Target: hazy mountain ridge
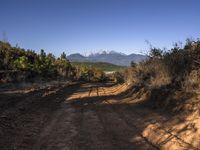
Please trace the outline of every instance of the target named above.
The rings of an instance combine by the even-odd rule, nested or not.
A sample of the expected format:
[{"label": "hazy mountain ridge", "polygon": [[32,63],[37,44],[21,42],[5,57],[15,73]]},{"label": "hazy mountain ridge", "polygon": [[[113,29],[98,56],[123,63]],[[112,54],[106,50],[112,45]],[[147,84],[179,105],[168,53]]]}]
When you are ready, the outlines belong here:
[{"label": "hazy mountain ridge", "polygon": [[70,61],[75,62],[105,62],[121,66],[129,66],[131,62],[132,61],[136,63],[140,62],[146,59],[147,57],[147,56],[139,54],[132,54],[128,55],[121,53],[113,51],[101,51],[103,52],[95,53],[91,53],[90,55],[86,56],[84,56],[79,53],[72,54],[67,57]]}]

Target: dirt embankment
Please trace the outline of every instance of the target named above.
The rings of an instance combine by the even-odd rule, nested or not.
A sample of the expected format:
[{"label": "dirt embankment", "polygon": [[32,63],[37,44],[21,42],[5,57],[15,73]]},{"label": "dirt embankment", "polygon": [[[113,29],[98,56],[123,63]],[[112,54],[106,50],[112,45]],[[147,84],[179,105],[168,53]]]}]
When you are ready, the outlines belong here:
[{"label": "dirt embankment", "polygon": [[189,118],[175,117],[150,109],[140,102],[146,97],[144,92],[135,91],[130,97],[126,90],[128,85],[124,84],[122,85],[84,84],[71,84],[73,85],[51,87],[25,93],[0,93],[0,146],[2,150],[16,149],[51,150],[67,149],[76,150],[106,150],[142,149],[146,150],[153,149],[200,149],[198,132],[199,134],[198,118],[193,119]]}]

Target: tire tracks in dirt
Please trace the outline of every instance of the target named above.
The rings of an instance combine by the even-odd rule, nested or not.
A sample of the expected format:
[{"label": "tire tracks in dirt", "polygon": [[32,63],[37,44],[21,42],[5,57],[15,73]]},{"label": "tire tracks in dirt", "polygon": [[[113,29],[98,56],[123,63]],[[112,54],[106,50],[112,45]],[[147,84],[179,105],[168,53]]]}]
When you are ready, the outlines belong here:
[{"label": "tire tracks in dirt", "polygon": [[76,110],[80,112],[78,113],[81,113],[81,118],[79,124],[80,125],[79,128],[77,136],[73,140],[75,144],[73,145],[76,146],[71,149],[76,150],[94,150],[92,149],[99,150],[103,150],[101,149],[109,150],[113,150],[112,145],[111,145],[107,136],[105,136],[105,132],[103,127],[98,117],[93,110],[92,110],[88,107],[85,108],[81,107]]},{"label": "tire tracks in dirt", "polygon": [[113,111],[112,108],[106,106],[103,108],[96,108],[96,110],[95,110],[103,124],[104,124],[104,127],[108,136],[110,136],[112,143],[115,147],[115,149],[119,150],[130,149],[140,149],[142,150],[153,149],[151,150],[156,149],[155,146],[154,146],[145,140],[144,139],[138,132],[137,129],[132,126],[129,125],[124,119],[119,116],[119,114]]},{"label": "tire tracks in dirt", "polygon": [[[2,118],[1,117],[0,136],[0,146],[2,150],[17,149],[23,150],[24,149],[31,149],[34,144],[37,140],[39,136],[39,133],[46,127],[50,120],[52,120],[52,116],[51,115],[60,107],[60,103],[65,100],[64,99],[66,94],[72,92],[77,89],[77,86],[73,87],[73,85],[70,87],[71,91],[67,91],[69,87],[65,87],[61,88],[55,93],[50,94],[43,97],[44,96],[42,96],[44,92],[39,90],[38,92],[33,95],[30,94],[27,98],[23,99],[20,103],[10,108],[3,113],[7,116]],[[45,90],[46,93],[49,90]]]},{"label": "tire tracks in dirt", "polygon": [[[84,136],[84,140],[85,140],[84,144],[80,144],[83,146],[83,145],[87,145],[89,143],[95,143],[92,145],[107,145],[108,147],[101,148],[99,147],[93,147],[89,144],[90,145],[83,148],[84,147],[79,147],[79,149],[105,149],[112,150],[137,149],[159,149],[147,141],[144,137],[141,136],[137,130],[128,124],[127,123],[124,119],[124,118],[120,117],[119,114],[114,111],[108,106],[103,106],[88,105],[90,106],[84,108],[84,102],[81,108],[83,114],[86,114],[82,116],[84,117],[91,118],[89,117],[95,118],[96,121],[92,120],[91,122],[87,123],[82,123],[83,128],[81,129],[85,129],[80,131],[80,136],[83,135],[87,135],[89,136]],[[97,131],[103,136],[103,139],[93,140],[91,142],[91,138],[94,139],[93,134],[83,134],[89,131],[87,131],[87,130],[92,128],[91,124],[95,123],[93,122],[97,122],[95,126],[99,127],[94,130],[93,131],[92,129],[93,133]],[[96,93],[96,96],[99,96],[100,91],[98,86],[94,87],[89,90],[89,95],[91,95],[91,93]],[[103,141],[104,142],[99,142],[102,144],[97,144],[97,141]],[[131,140],[132,136],[134,136],[135,140]],[[104,95],[106,91],[102,88]],[[83,122],[87,120],[83,118]],[[81,141],[79,137],[77,141]],[[101,129],[101,131],[97,130]],[[90,124],[90,126],[87,125]],[[95,97],[94,100],[95,102]]]}]

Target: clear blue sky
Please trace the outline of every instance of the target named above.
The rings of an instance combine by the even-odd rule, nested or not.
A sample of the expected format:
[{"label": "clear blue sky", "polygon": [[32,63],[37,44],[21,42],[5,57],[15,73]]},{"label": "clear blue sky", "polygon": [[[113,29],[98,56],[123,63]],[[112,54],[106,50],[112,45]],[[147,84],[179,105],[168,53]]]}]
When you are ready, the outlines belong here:
[{"label": "clear blue sky", "polygon": [[200,38],[200,0],[0,0],[0,39],[3,39],[3,33],[6,33],[6,36],[9,42],[14,45],[17,43],[20,47],[33,49],[33,50],[39,51],[41,48],[58,56],[62,51],[66,51],[67,54],[78,52],[105,50],[114,50],[123,52],[128,54],[134,52],[139,53],[143,50],[147,49],[147,45],[144,40],[148,40],[154,45],[161,48],[164,47],[171,47],[173,42],[184,41],[187,37]]}]

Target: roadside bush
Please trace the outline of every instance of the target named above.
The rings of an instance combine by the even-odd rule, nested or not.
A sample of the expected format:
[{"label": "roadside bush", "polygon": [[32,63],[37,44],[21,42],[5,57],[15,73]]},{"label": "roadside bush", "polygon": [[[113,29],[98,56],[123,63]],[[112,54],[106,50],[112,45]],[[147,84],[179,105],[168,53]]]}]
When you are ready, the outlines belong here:
[{"label": "roadside bush", "polygon": [[[142,89],[147,89],[149,97],[145,98],[148,100],[155,106],[164,107],[176,107],[176,105],[180,105],[183,100],[188,97],[189,93],[193,93],[199,90],[200,86],[200,40],[195,41],[187,40],[186,45],[182,48],[176,44],[173,48],[168,51],[154,48],[150,50],[149,59],[141,63],[135,65],[135,63],[131,69],[131,76],[129,75],[133,84],[133,87],[139,87]],[[181,93],[183,97],[178,97],[177,93]],[[182,94],[185,92],[186,95]]]},{"label": "roadside bush", "polygon": [[[25,50],[21,48],[12,46],[8,43],[7,43],[0,41],[0,71],[3,72],[8,75],[6,78],[10,77],[9,78],[9,80],[5,79],[7,81],[13,81],[15,77],[14,76],[9,76],[10,73],[10,72],[14,71],[15,72],[26,72],[26,74],[31,74],[27,76],[29,77],[31,81],[34,77],[37,80],[39,78],[43,80],[53,79],[60,78],[67,79],[72,75],[74,70],[67,58],[65,53],[62,53],[60,57],[56,58],[53,54],[49,53],[50,54],[46,54],[44,50],[41,50],[40,54],[35,53],[33,50]],[[2,77],[0,80],[4,80]]]},{"label": "roadside bush", "polygon": [[113,75],[114,81],[118,83],[122,83],[125,82],[123,74],[123,72],[115,72]]},{"label": "roadside bush", "polygon": [[168,66],[161,60],[163,59],[154,58],[153,60],[152,58],[148,60],[137,65],[136,67],[132,68],[132,80],[133,84],[137,85],[141,85],[149,87],[158,87],[170,84],[171,82],[171,75]]},{"label": "roadside bush", "polygon": [[182,88],[186,90],[187,91],[191,91],[200,89],[200,69],[196,70],[192,70],[189,74],[185,75],[185,79],[183,83],[182,84]]}]

